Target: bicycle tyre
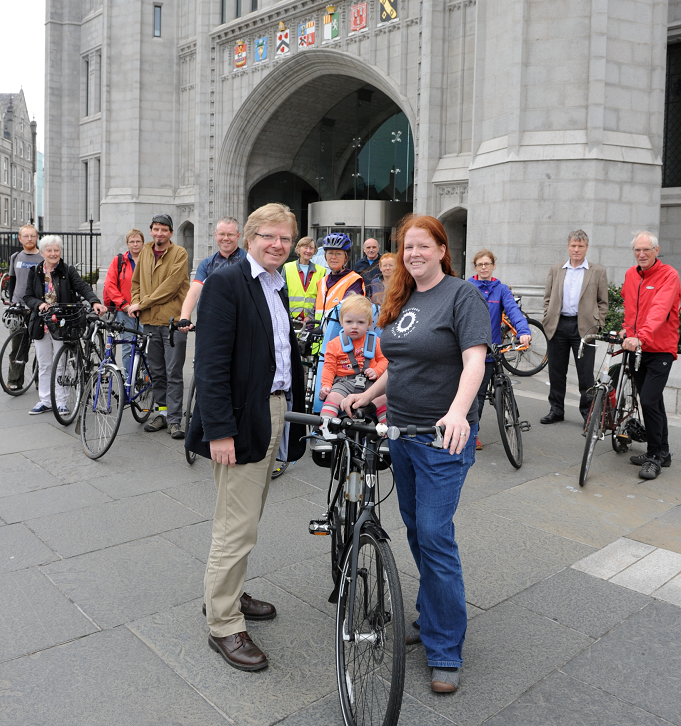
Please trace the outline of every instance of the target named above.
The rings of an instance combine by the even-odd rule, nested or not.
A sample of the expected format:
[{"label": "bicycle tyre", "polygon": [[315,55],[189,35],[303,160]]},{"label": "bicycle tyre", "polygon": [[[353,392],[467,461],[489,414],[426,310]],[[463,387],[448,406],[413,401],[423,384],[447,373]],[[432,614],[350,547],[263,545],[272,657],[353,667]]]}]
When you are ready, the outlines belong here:
[{"label": "bicycle tyre", "polygon": [[522,439],[517,406],[512,388],[507,378],[503,383],[495,386],[495,407],[502,444],[510,463],[517,469],[521,468],[523,457]]},{"label": "bicycle tyre", "polygon": [[[532,340],[527,351],[519,351],[511,350],[502,354],[502,364],[512,374],[522,377],[532,376],[544,369],[548,362],[548,341],[542,323],[530,318],[526,318],[532,336]],[[507,333],[506,340],[502,340],[503,345],[510,344],[510,337]]]},{"label": "bicycle tyre", "polygon": [[596,444],[600,435],[602,419],[605,405],[604,396],[604,392],[602,388],[598,388],[596,396],[593,402],[589,413],[585,447],[580,470],[579,483],[580,487],[584,486],[587,478]]},{"label": "bicycle tyre", "polygon": [[394,558],[387,542],[378,540],[369,531],[360,534],[353,628],[355,637],[360,636],[355,643],[346,638],[350,590],[352,547],[348,549],[343,566],[336,616],[336,671],[341,709],[345,726],[395,726],[399,719],[404,687],[406,651],[403,600],[398,573]]},{"label": "bicycle tyre", "polygon": [[[335,584],[340,576],[343,555],[350,530],[350,524],[356,520],[357,503],[346,501],[343,495],[343,489],[341,484],[341,491],[329,513],[329,521],[332,533],[331,540],[332,578]],[[344,447],[342,453],[336,464],[336,488],[344,481],[346,468],[346,452]]]},{"label": "bicycle tyre", "polygon": [[[136,422],[142,424],[148,420],[154,408],[154,399],[153,388],[151,384],[151,377],[145,360],[140,355],[136,371],[136,376],[131,397],[137,397],[131,403],[131,412]],[[142,392],[138,397],[138,394],[141,390]]]},{"label": "bicycle tyre", "polygon": [[0,298],[3,302],[8,303],[10,302],[9,293],[9,273],[3,273],[0,277]]},{"label": "bicycle tyre", "polygon": [[[188,433],[196,397],[195,382],[193,376],[190,386],[185,414],[185,426],[184,424],[185,437]],[[196,453],[189,450],[190,449],[185,448],[185,455],[188,464],[193,465],[196,460]]]},{"label": "bicycle tyre", "polygon": [[[76,344],[68,343],[63,345],[53,360],[50,382],[50,396],[53,413],[57,422],[64,426],[68,426],[75,420],[78,415],[83,393],[84,374],[83,363]],[[56,390],[58,385],[68,390],[65,404],[67,409],[66,413],[59,412]],[[60,373],[60,364],[62,368]]]},{"label": "bicycle tyre", "polygon": [[119,428],[123,413],[125,397],[123,381],[120,373],[114,365],[105,365],[103,369],[94,372],[90,377],[85,387],[85,392],[81,408],[80,425],[81,442],[86,455],[92,459],[98,459],[108,451],[114,441]]},{"label": "bicycle tyre", "polygon": [[[631,399],[633,395],[635,395],[630,375],[626,374],[626,379],[622,385],[613,416],[613,427],[611,441],[613,450],[618,454],[625,453],[629,450],[629,445],[620,441],[618,437],[624,430],[624,423],[629,420],[631,412],[627,403],[627,399]],[[621,364],[618,364],[609,370],[612,385],[616,388],[622,371]]]},{"label": "bicycle tyre", "polygon": [[[11,396],[19,396],[28,391],[32,384],[37,382],[38,372],[38,367],[34,343],[32,339],[30,340],[27,361],[24,367],[24,377],[23,382],[20,388],[14,389],[9,389],[9,368],[11,364],[10,357],[13,343],[11,341],[21,338],[29,333],[27,328],[19,328],[11,333],[3,345],[0,351],[0,384],[5,393]],[[26,376],[26,368],[32,372],[30,376]],[[17,346],[17,352],[21,347],[21,342]]]}]

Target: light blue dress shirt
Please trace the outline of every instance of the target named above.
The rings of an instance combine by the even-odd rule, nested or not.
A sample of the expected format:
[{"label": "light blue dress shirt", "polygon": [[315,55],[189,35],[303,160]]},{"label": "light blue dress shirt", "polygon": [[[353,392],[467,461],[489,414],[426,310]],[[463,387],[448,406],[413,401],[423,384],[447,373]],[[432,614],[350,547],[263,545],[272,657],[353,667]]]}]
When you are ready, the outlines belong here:
[{"label": "light blue dress shirt", "polygon": [[576,268],[571,265],[570,260],[562,267],[566,270],[564,283],[561,315],[573,317],[578,315],[578,308],[584,275],[584,271],[589,269],[588,261],[586,259]]}]

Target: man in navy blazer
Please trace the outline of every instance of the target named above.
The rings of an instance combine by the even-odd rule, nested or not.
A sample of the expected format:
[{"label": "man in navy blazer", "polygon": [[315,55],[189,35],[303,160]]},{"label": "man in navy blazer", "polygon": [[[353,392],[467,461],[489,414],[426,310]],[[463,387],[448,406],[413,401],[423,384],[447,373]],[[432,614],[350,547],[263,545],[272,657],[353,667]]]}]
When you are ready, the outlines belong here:
[{"label": "man in navy blazer", "polygon": [[235,668],[251,672],[268,666],[267,657],[247,634],[245,620],[268,620],[277,616],[274,605],[253,599],[243,591],[248,555],[257,541],[257,532],[277,454],[289,462],[301,458],[305,450],[305,427],[284,423],[286,410],[304,411],[304,378],[299,352],[278,267],[286,261],[297,232],[296,218],[285,205],[268,204],[252,213],[245,226],[244,235],[249,252],[246,259],[236,265],[221,267],[206,279],[198,311],[195,362],[196,402],[185,447],[212,460],[217,491],[211,548],[204,582],[205,610],[210,631],[209,646]]}]

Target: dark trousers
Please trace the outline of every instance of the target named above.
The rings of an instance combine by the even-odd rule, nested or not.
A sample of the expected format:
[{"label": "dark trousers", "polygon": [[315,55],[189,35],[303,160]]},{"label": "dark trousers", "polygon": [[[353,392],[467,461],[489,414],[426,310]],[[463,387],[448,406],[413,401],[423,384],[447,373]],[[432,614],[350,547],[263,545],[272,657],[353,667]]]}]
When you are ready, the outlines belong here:
[{"label": "dark trousers", "polygon": [[590,411],[591,402],[587,397],[587,392],[594,384],[595,347],[585,346],[583,350],[583,357],[579,360],[578,355],[580,340],[577,317],[567,317],[561,315],[554,335],[548,342],[548,366],[550,386],[549,399],[551,410],[558,415],[564,415],[564,400],[566,391],[567,375],[570,353],[572,351],[577,370],[580,395],[579,411],[585,419]]},{"label": "dark trousers", "polygon": [[176,330],[174,337],[174,347],[170,347],[168,326],[160,326],[144,325],[144,332],[152,334],[149,346],[147,358],[151,376],[155,402],[159,408],[167,407],[167,423],[180,423],[182,419],[183,407],[183,366],[185,361],[187,334]]},{"label": "dark trousers", "polygon": [[485,399],[490,380],[494,372],[495,366],[494,361],[485,361],[485,370],[482,382],[477,395],[478,411],[478,417],[480,422],[484,406]]},{"label": "dark trousers", "polygon": [[674,358],[673,353],[648,353],[644,352],[641,356],[639,371],[633,371],[634,380],[639,396],[646,430],[647,448],[647,455],[660,458],[660,453],[669,453],[668,430],[667,418],[664,403],[663,394],[670,372]]}]

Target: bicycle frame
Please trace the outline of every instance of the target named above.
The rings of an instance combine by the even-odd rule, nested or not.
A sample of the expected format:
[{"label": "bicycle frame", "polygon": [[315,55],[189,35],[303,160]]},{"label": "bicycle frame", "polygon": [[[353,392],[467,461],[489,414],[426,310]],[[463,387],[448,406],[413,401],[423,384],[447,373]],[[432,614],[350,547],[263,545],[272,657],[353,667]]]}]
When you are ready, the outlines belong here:
[{"label": "bicycle frame", "polygon": [[[129,405],[145,392],[152,386],[151,377],[148,385],[141,389],[131,396],[131,392],[135,380],[140,360],[141,358],[148,371],[148,365],[146,359],[146,354],[148,350],[149,338],[145,340],[143,347],[138,346],[138,337],[128,340],[119,339],[114,336],[111,330],[109,330],[105,347],[105,355],[99,367],[100,373],[108,365],[113,365],[125,373],[124,388],[125,398],[124,405]],[[115,345],[131,344],[131,351],[128,371],[124,371],[116,362],[115,353]],[[96,393],[93,400],[93,405],[96,409],[99,392],[99,381],[98,379]]]}]

